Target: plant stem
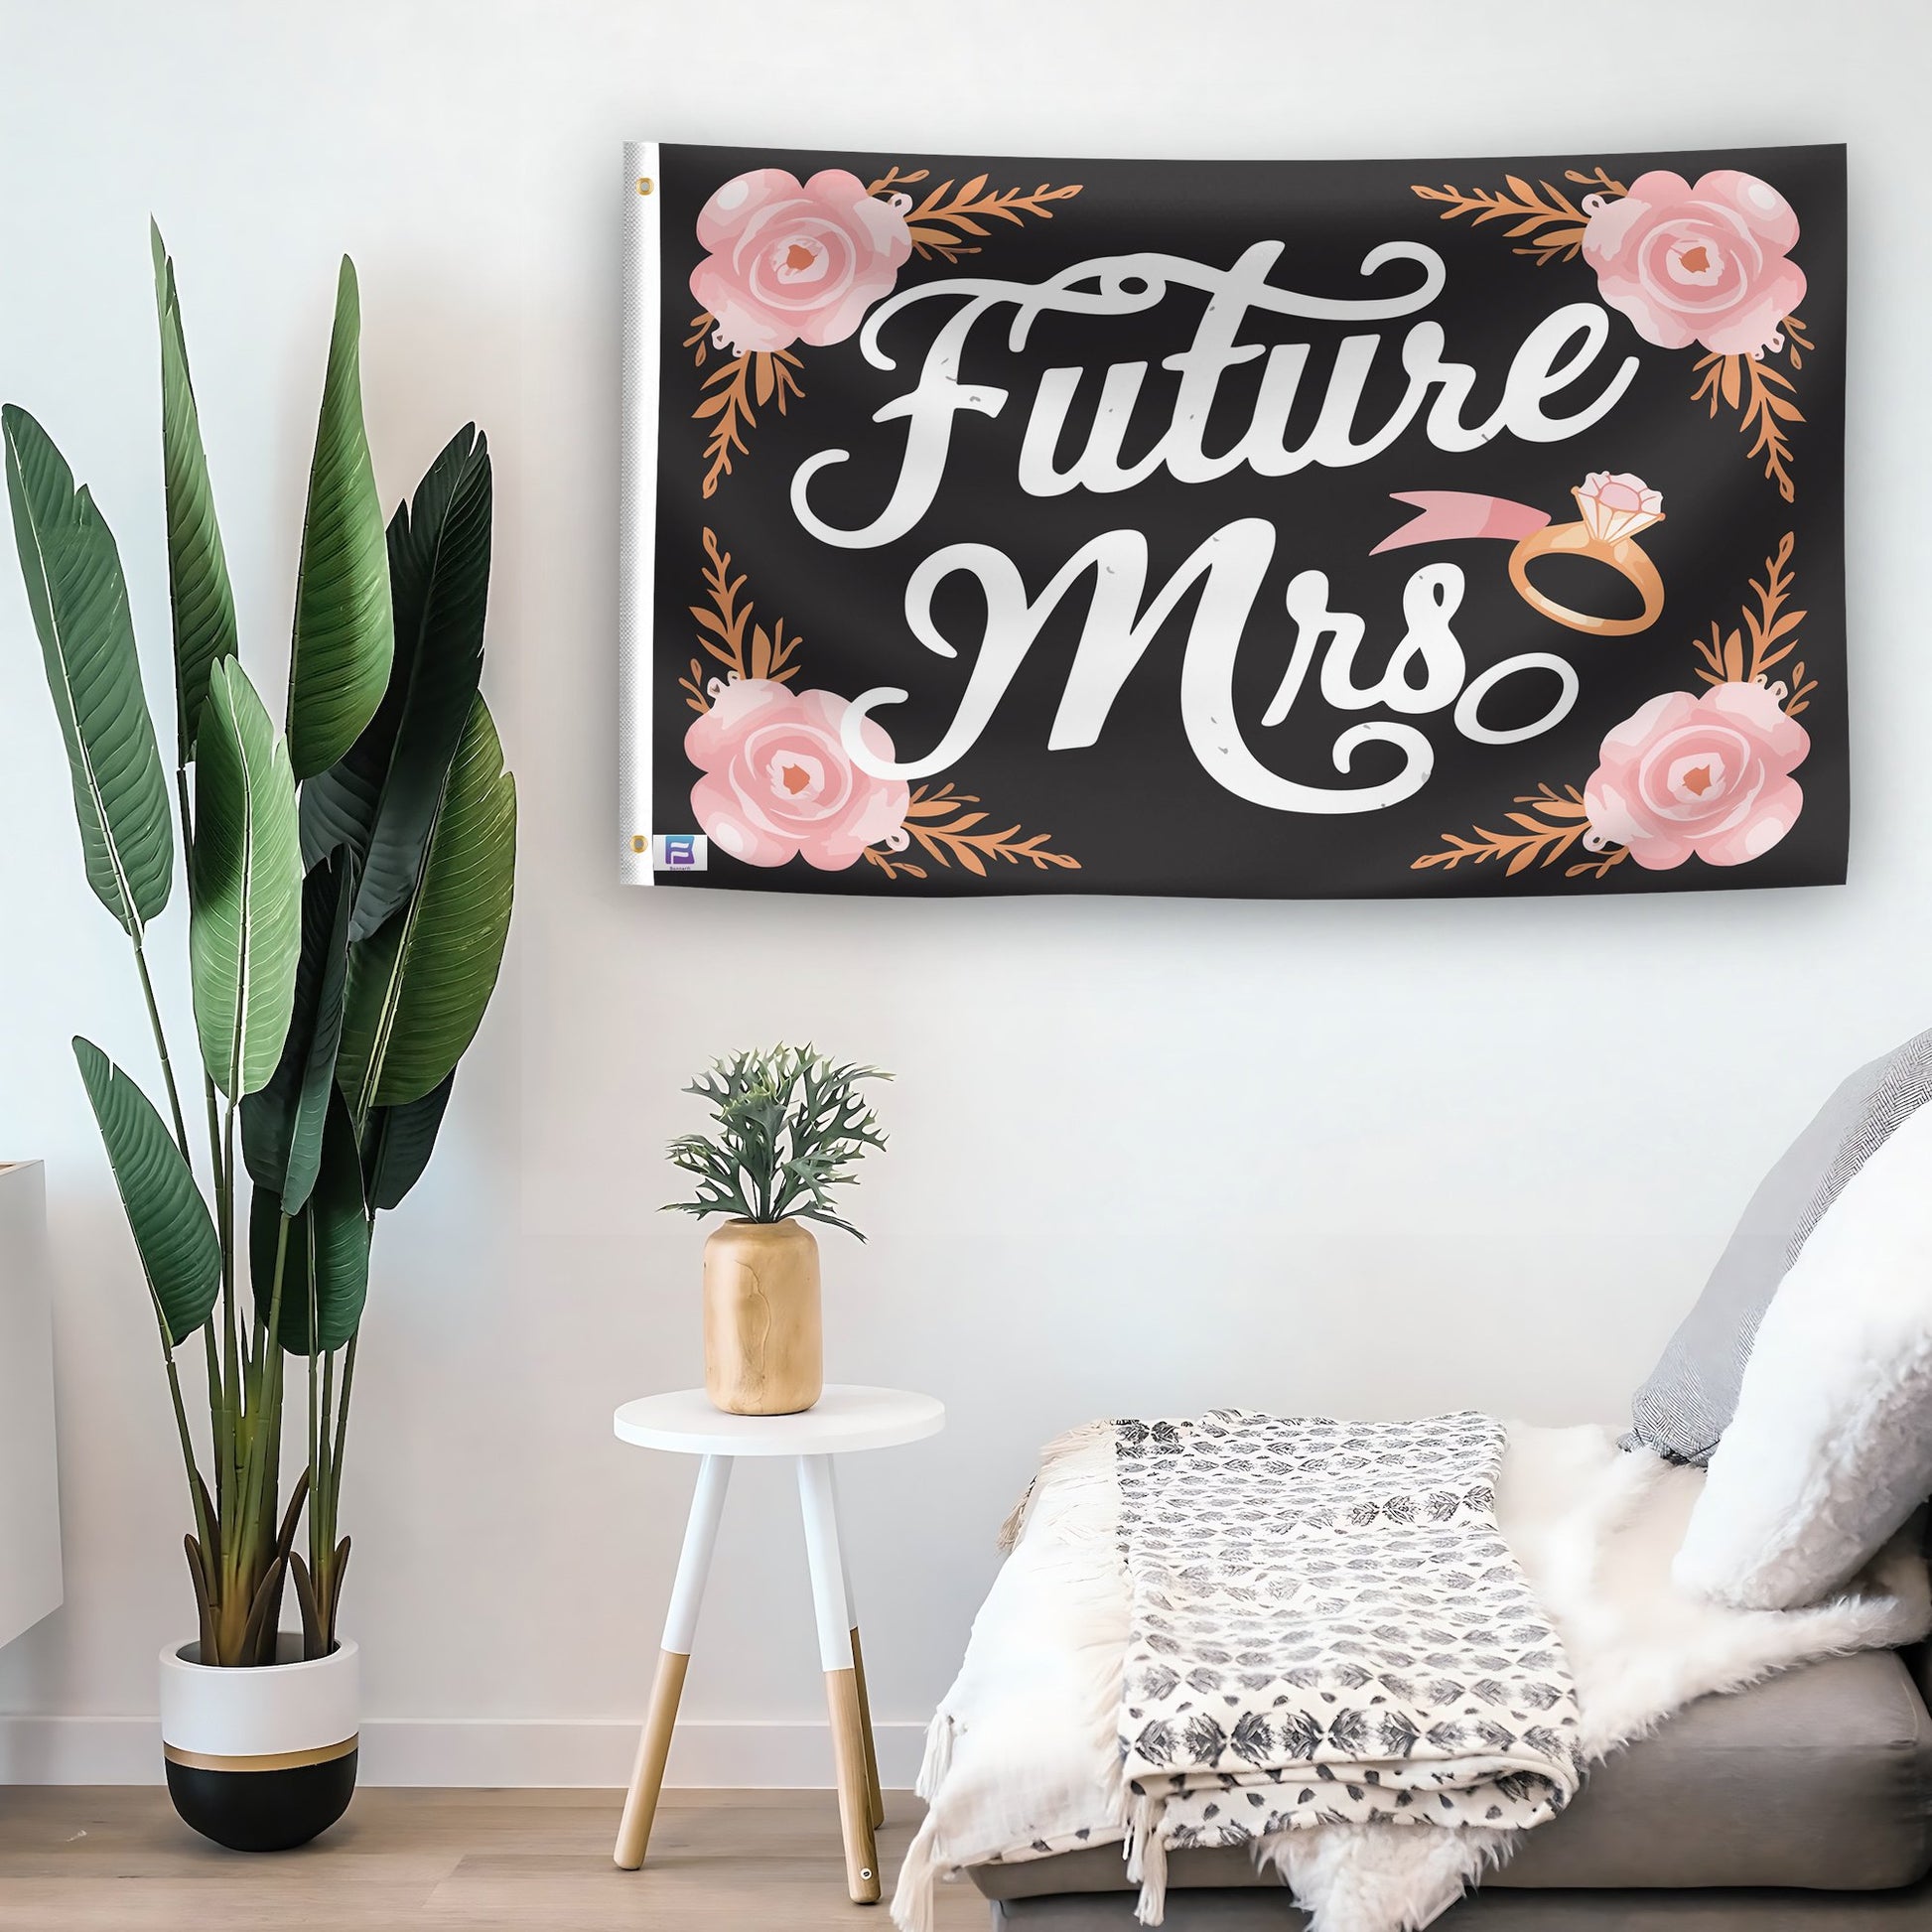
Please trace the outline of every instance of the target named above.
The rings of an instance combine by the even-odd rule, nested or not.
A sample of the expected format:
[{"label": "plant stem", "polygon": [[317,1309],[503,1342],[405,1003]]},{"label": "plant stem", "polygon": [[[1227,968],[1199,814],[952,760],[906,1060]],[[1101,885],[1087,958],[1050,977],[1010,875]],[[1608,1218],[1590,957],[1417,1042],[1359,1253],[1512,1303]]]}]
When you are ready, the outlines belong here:
[{"label": "plant stem", "polygon": [[[212,1463],[215,1480],[215,1522],[211,1525],[181,1387],[179,1368],[164,1314],[157,1305],[160,1338],[197,1533],[205,1587],[210,1599],[216,1599],[221,1578],[213,1565],[226,1546],[224,1511],[232,1491],[228,1460],[234,1433],[229,1423],[228,1396],[219,1372],[211,1321],[203,1322]],[[176,1142],[185,1163],[194,1167],[178,1085],[142,939],[137,937],[132,949],[167,1093]],[[184,855],[192,868],[193,817],[185,763],[177,763],[176,788]],[[219,1145],[214,1132],[213,1084],[205,1076],[208,1100],[211,1157],[218,1201],[220,1182]],[[207,1627],[219,1631],[212,1615]],[[219,1655],[203,1661],[223,1662]]]},{"label": "plant stem", "polygon": [[233,1191],[235,1100],[229,1098],[222,1123],[221,1171],[222,1179],[219,1191],[220,1241],[222,1264],[223,1349],[224,1376],[231,1385],[238,1385],[240,1361],[235,1310],[234,1203]]},{"label": "plant stem", "polygon": [[184,852],[188,854],[192,863],[193,839],[193,816],[186,761],[177,763],[176,775],[177,803],[182,831]]},{"label": "plant stem", "polygon": [[[275,1535],[272,1497],[266,1493],[270,1470],[275,1466],[280,1409],[277,1385],[280,1350],[264,1352],[240,1386],[246,1398],[240,1426],[240,1465],[237,1472],[236,1531],[231,1549],[223,1547],[222,1596],[217,1615],[224,1661],[245,1664],[256,1660],[241,1655],[242,1639],[254,1601],[271,1560]],[[278,1236],[275,1272],[270,1297],[272,1314],[278,1315],[287,1242],[287,1221],[284,1217]],[[271,1520],[263,1524],[265,1507]]]},{"label": "plant stem", "polygon": [[[329,1451],[331,1416],[336,1404],[336,1356],[333,1351],[324,1353],[318,1432],[322,1453],[320,1504],[318,1508],[313,1477],[310,1519],[311,1543],[311,1571],[320,1614],[321,1632],[326,1654],[334,1619],[332,1606],[334,1590],[332,1562],[335,1540],[334,1480]],[[318,1339],[312,1332],[312,1344]]]},{"label": "plant stem", "polygon": [[204,1579],[210,1588],[213,1581],[207,1572],[214,1548],[204,1500],[204,1490],[189,1425],[175,1355],[164,1324],[161,1338],[172,1403],[196,1526]]},{"label": "plant stem", "polygon": [[310,1348],[307,1360],[308,1397],[308,1463],[310,1480],[309,1513],[312,1580],[314,1572],[315,1529],[318,1511],[322,1507],[325,1475],[321,1459],[324,1449],[326,1425],[319,1405],[317,1355],[314,1345],[316,1314],[316,1300],[312,1285],[310,1301]]},{"label": "plant stem", "polygon": [[[249,1443],[249,1479],[246,1515],[251,1528],[259,1521],[264,1504],[263,1478],[277,1441],[280,1405],[272,1400],[281,1354],[280,1349],[264,1350],[253,1369],[253,1426]],[[269,1314],[270,1325],[279,1333],[279,1317],[291,1217],[280,1216]]]},{"label": "plant stem", "polygon": [[[343,1353],[343,1376],[335,1404],[335,1442],[328,1474],[328,1495],[321,1542],[319,1578],[327,1574],[326,1592],[318,1583],[318,1593],[323,1605],[323,1637],[326,1651],[334,1646],[340,1603],[341,1573],[338,1568],[338,1537],[340,1484],[355,1359],[356,1335],[351,1335]],[[329,1358],[328,1375],[333,1376],[335,1356]],[[325,1409],[327,1405],[327,1375],[325,1379]],[[312,1514],[312,1526],[318,1521]]]},{"label": "plant stem", "polygon": [[145,956],[143,940],[135,939],[133,948],[136,965],[158,1053],[171,1111],[176,1140],[185,1161],[190,1159],[188,1139],[177,1086],[159,1008]]},{"label": "plant stem", "polygon": [[220,1376],[218,1354],[213,1325],[210,1319],[205,1321],[201,1330],[205,1346],[205,1367],[209,1416],[211,1464],[214,1480],[214,1498],[217,1520],[225,1526],[227,1518],[229,1486],[225,1448],[232,1434],[225,1426],[225,1398]]},{"label": "plant stem", "polygon": [[351,1335],[344,1352],[344,1372],[337,1405],[335,1446],[331,1461],[331,1487],[330,1508],[332,1536],[340,1492],[340,1479],[345,1443],[349,1404],[355,1361],[357,1335]]},{"label": "plant stem", "polygon": [[[233,1393],[222,1376],[212,1320],[204,1324],[212,1449],[216,1486],[216,1506],[224,1531],[229,1527],[233,1493],[233,1446],[236,1434],[232,1407]],[[204,1087],[209,1151],[215,1196],[217,1229],[221,1223],[223,1186],[219,1125],[216,1091],[211,1075],[204,1073]]]},{"label": "plant stem", "polygon": [[[165,1319],[157,1306],[161,1344],[205,1574],[217,1545],[207,1518],[202,1483],[172,1342]],[[133,940],[134,959],[164,1080],[176,1142],[183,1159],[192,1168],[192,1156],[176,1077],[142,937]],[[188,806],[185,771],[177,770],[184,842],[189,839],[191,819]],[[216,1458],[217,1483],[220,1478],[220,1436],[215,1426],[216,1410],[210,1401],[211,1447]],[[208,1343],[210,1372],[213,1366],[211,1330],[205,1322],[203,1332]]]},{"label": "plant stem", "polygon": [[[252,1433],[241,1372],[234,1313],[233,1190],[232,1173],[234,1103],[229,1101],[221,1135],[215,1145],[217,1210],[222,1273],[222,1411],[230,1483],[230,1521],[224,1523],[224,1550],[233,1547],[238,1559],[247,1519],[243,1469]],[[209,1107],[211,1133],[215,1125],[216,1106],[210,1080]]]}]

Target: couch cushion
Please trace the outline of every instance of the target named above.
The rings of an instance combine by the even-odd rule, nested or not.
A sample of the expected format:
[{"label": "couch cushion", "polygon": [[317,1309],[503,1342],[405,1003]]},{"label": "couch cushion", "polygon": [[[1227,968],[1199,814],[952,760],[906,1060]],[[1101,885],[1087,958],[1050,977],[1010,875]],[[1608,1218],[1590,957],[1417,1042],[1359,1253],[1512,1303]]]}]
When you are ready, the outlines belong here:
[{"label": "couch cushion", "polygon": [[1932,1488],[1932,1104],[1903,1121],[1861,1167],[1795,1259],[1761,1320],[1730,1418],[1671,1570],[1682,1589],[1744,1609],[1781,1610],[1819,1602],[1843,1588],[1909,1520]]},{"label": "couch cushion", "polygon": [[[1925,1932],[1932,1919],[1932,1882],[1900,1890],[1873,1892],[1712,1888],[1638,1891],[1480,1889],[1459,1900],[1431,1924],[1430,1932]],[[1311,1932],[1309,1916],[1279,1896],[1252,1888],[1194,1889],[1168,1897],[1164,1932]],[[1140,1932],[1131,1894],[1080,1893],[995,1901],[991,1908],[995,1932]]]},{"label": "couch cushion", "polygon": [[1817,1227],[1866,1161],[1932,1096],[1932,1029],[1847,1077],[1758,1186],[1699,1300],[1674,1334],[1656,1368],[1633,1399],[1633,1429],[1624,1446],[1644,1446],[1675,1460],[1707,1463],[1735,1411],[1744,1370],[1764,1312]]},{"label": "couch cushion", "polygon": [[[1701,1699],[1654,1734],[1596,1768],[1566,1815],[1525,1835],[1518,1856],[1485,1884],[1519,1888],[1798,1887],[1831,1890],[1874,1890],[1908,1886],[1932,1871],[1932,1719],[1896,1653],[1873,1652],[1808,1666],[1734,1695]],[[1117,1844],[1022,1863],[975,1867],[970,1874],[983,1893],[996,1899],[1128,1889]],[[1257,1875],[1245,1849],[1181,1852],[1170,1860],[1169,1887],[1226,1887],[1278,1882]]]}]

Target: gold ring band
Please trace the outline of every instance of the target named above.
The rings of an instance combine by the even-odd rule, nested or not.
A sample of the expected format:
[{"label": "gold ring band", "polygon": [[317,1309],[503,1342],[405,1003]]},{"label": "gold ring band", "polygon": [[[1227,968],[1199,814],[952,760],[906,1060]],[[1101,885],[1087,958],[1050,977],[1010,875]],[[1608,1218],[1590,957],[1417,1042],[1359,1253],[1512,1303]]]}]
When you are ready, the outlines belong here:
[{"label": "gold ring band", "polygon": [[[1632,537],[1606,542],[1596,537],[1583,521],[1540,528],[1515,544],[1509,560],[1509,578],[1521,597],[1537,612],[1568,627],[1602,636],[1628,635],[1650,627],[1662,611],[1665,590],[1655,565]],[[1605,564],[1632,585],[1642,598],[1642,613],[1633,619],[1615,619],[1575,611],[1548,598],[1530,580],[1526,566],[1531,558],[1545,554],[1579,555]]]},{"label": "gold ring band", "polygon": [[352,1734],[341,1742],[300,1750],[250,1755],[202,1753],[164,1744],[165,1760],[187,1768],[215,1771],[264,1772],[299,1768],[334,1761],[357,1749],[358,1735]]}]

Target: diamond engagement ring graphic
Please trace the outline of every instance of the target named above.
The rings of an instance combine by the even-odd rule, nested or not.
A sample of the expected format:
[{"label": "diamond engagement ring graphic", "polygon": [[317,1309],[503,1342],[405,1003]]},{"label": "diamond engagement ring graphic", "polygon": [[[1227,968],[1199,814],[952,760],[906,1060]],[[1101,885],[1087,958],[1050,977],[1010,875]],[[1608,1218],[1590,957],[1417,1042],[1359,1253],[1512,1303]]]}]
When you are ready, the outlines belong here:
[{"label": "diamond engagement ring graphic", "polygon": [[[1513,587],[1534,610],[1568,627],[1601,636],[1627,635],[1650,627],[1662,611],[1665,590],[1655,565],[1637,542],[1638,534],[1663,520],[1662,495],[1633,475],[1597,472],[1572,491],[1581,515],[1576,522],[1546,525],[1519,539],[1509,557],[1509,574]],[[1575,610],[1552,600],[1531,581],[1528,565],[1535,557],[1553,554],[1582,556],[1604,564],[1631,584],[1641,598],[1641,613],[1633,618],[1608,618]]]},{"label": "diamond engagement ring graphic", "polygon": [[[1637,541],[1638,535],[1663,519],[1663,497],[1634,475],[1596,471],[1571,491],[1579,510],[1579,520],[1559,525],[1534,505],[1482,493],[1428,489],[1394,492],[1392,499],[1413,506],[1420,513],[1372,547],[1371,555],[1420,544],[1486,538],[1513,542],[1508,568],[1512,585],[1530,607],[1562,625],[1598,636],[1628,635],[1652,626],[1663,609],[1664,589],[1657,569]],[[1557,603],[1529,580],[1530,560],[1552,554],[1584,557],[1606,565],[1633,586],[1641,600],[1641,613],[1633,618],[1601,617]]]}]

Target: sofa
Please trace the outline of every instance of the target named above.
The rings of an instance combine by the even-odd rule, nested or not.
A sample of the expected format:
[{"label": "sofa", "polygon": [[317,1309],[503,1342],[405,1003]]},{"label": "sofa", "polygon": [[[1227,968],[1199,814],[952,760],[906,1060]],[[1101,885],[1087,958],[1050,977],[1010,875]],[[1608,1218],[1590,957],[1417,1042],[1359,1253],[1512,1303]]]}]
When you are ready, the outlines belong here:
[{"label": "sofa", "polygon": [[[1699,1298],[1634,1398],[1624,1449],[1707,1471],[1669,1564],[1671,1586],[1747,1617],[1834,1601],[1907,1521],[1932,1479],[1932,1029],[1850,1074],[1763,1178]],[[1681,1932],[1932,1932],[1932,1641],[1910,1651],[1866,1649],[1768,1676],[1747,1690],[1702,1698],[1594,1767],[1565,1812],[1522,1836],[1515,1856],[1432,1923],[1446,1932],[1577,1932],[1650,1926]],[[1020,1932],[1129,1932],[1139,1903],[1118,1844],[967,1867],[1000,1927]],[[1310,1923],[1274,1872],[1257,1872],[1248,1844],[1169,1854],[1165,1923],[1173,1932],[1304,1932]],[[1367,1916],[1389,1922],[1400,1913],[1384,1899]]]},{"label": "sofa", "polygon": [[[1434,1923],[1448,1932],[1609,1932],[1624,1927],[1686,1932],[1932,1932],[1932,1646],[1909,1653],[1874,1651],[1816,1663],[1732,1695],[1706,1698],[1595,1770],[1567,1814],[1527,1835],[1516,1858]],[[974,1867],[968,1874],[987,1899],[1000,1932],[1133,1932],[1136,1900],[1117,1844],[1029,1862]],[[1303,1932],[1308,1918],[1238,1850],[1181,1851],[1170,1858],[1167,1932]]]}]

